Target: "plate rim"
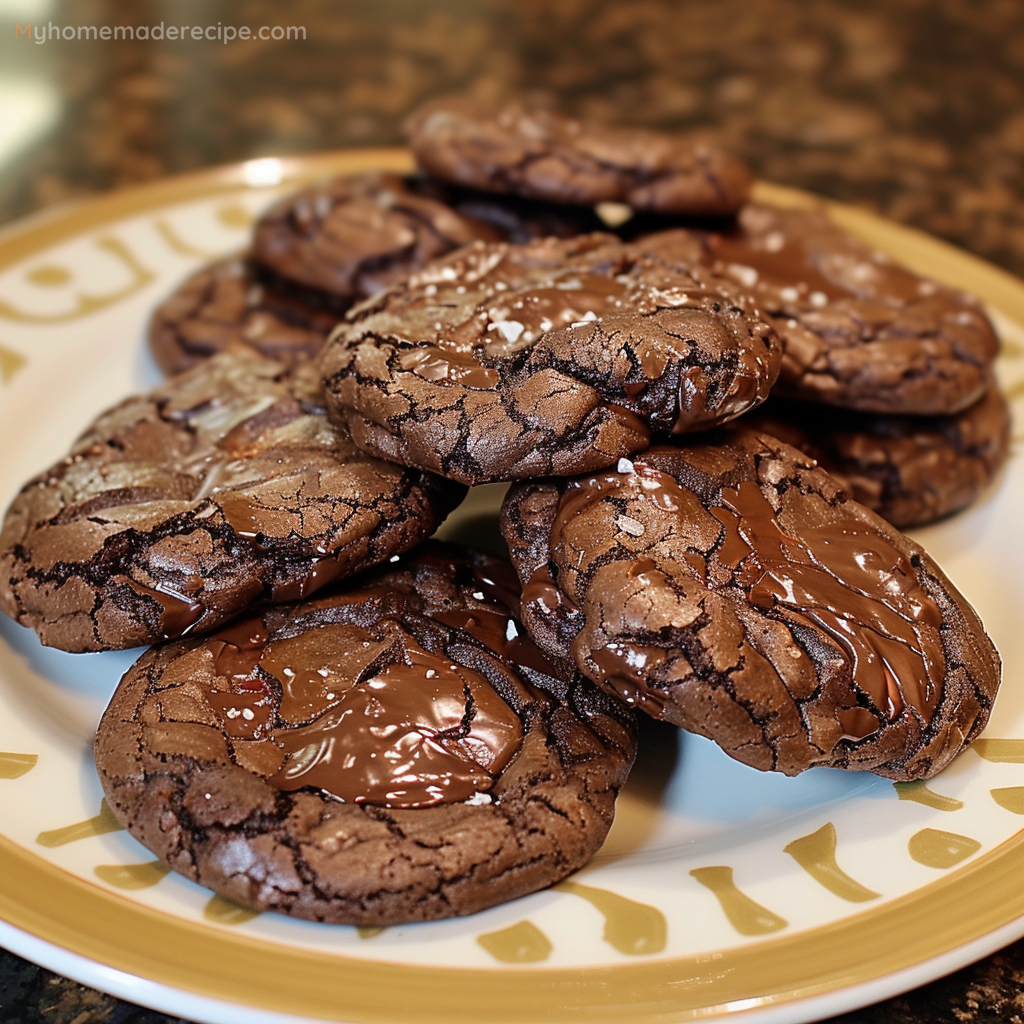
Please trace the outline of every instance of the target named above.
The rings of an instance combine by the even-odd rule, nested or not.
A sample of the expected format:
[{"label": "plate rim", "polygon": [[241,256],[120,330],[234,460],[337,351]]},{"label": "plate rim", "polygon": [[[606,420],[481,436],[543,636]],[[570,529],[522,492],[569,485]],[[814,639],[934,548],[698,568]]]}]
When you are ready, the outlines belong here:
[{"label": "plate rim", "polygon": [[[1024,934],[1024,894],[1016,883],[1024,866],[1023,829],[992,850],[928,884],[871,909],[825,925],[709,953],[594,967],[556,968],[444,968],[392,963],[299,949],[165,914],[80,878],[0,834],[0,918],[33,939],[107,969],[203,999],[313,1020],[394,1021],[422,1024],[441,1020],[475,1022],[484,1011],[495,1021],[633,1021],[663,1024],[763,1011],[764,1019],[808,1019],[801,1011],[837,1012],[904,990],[898,978],[942,961],[936,972],[908,981],[910,987],[977,958]],[[184,174],[82,200],[22,219],[0,228],[0,271],[94,228],[157,208],[254,188],[247,161]],[[781,185],[757,181],[753,199],[777,206],[823,206],[838,224],[941,281],[969,290],[1024,328],[1024,281],[954,246],[861,209]],[[272,186],[297,185],[326,175],[374,170],[410,171],[411,155],[400,147],[346,150],[277,158],[281,177]],[[879,940],[909,915],[920,938],[911,945],[903,927],[898,957]],[[951,921],[950,904],[973,899],[970,922]],[[458,1012],[438,998],[455,984],[461,989]],[[823,974],[823,935],[835,940],[827,970]],[[494,984],[512,978],[518,983],[506,987],[496,1008]],[[293,964],[284,982],[270,960]],[[11,893],[31,893],[29,901]]]}]

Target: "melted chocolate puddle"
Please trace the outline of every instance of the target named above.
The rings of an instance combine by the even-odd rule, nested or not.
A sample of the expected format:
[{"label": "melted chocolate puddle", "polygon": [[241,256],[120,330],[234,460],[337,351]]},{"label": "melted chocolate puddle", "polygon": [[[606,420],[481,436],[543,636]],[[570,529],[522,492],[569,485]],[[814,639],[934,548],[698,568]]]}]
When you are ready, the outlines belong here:
[{"label": "melted chocolate puddle", "polygon": [[[268,641],[259,619],[249,619],[208,639],[218,673],[231,677],[231,691],[208,690],[209,703],[221,712],[226,734],[233,739],[271,742],[288,755],[282,767],[267,781],[286,792],[313,786],[342,801],[405,808],[465,801],[487,792],[521,746],[522,726],[519,718],[480,674],[422,647],[396,622],[379,637],[355,625],[326,624],[293,637]],[[467,613],[477,631],[496,634],[503,647],[515,647],[515,638],[498,635],[504,625],[487,621],[488,612]]]}]

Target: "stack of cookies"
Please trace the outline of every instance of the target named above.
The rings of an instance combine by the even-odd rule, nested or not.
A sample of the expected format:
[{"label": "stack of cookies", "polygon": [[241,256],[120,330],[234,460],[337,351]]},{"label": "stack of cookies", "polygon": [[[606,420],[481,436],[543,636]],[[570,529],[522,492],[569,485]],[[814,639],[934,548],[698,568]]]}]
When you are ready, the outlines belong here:
[{"label": "stack of cookies", "polygon": [[[740,162],[697,141],[581,124],[548,112],[438,101],[410,118],[408,134],[422,172],[410,177],[374,174],[319,183],[279,202],[258,221],[249,251],[199,271],[154,312],[149,340],[168,381],[98,417],[63,460],[28,483],[9,509],[0,534],[0,608],[57,648],[86,652],[153,644],[120,683],[96,735],[96,763],[111,807],[129,830],[173,868],[243,905],[324,921],[377,925],[466,914],[554,883],[586,863],[603,841],[637,748],[634,708],[710,738],[744,764],[793,775],[815,765],[873,771],[896,780],[926,779],[950,762],[985,726],[1000,679],[1000,661],[976,614],[925,552],[896,528],[946,516],[975,500],[1006,458],[1010,418],[991,371],[998,340],[977,301],[900,268],[837,229],[822,211],[782,211],[748,203],[751,175]],[[473,485],[511,481],[500,518],[511,561],[427,539]]]}]

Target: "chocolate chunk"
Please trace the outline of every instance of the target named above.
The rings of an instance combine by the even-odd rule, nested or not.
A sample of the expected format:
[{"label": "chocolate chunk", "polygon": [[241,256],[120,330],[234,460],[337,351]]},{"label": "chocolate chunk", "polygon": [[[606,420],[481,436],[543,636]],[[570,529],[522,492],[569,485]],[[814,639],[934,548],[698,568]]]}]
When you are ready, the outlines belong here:
[{"label": "chocolate chunk", "polygon": [[625,203],[637,209],[705,216],[733,214],[748,197],[752,180],[749,169],[739,160],[704,142],[651,131],[612,127],[578,121],[544,110],[528,110],[514,103],[496,109],[457,99],[434,101],[412,115],[405,124],[409,143],[421,168],[443,180],[497,193],[509,193],[562,203],[591,205],[608,201]]},{"label": "chocolate chunk", "polygon": [[[785,353],[777,394],[877,413],[954,414],[981,400],[998,347],[998,339],[980,304],[973,298],[923,278],[868,247],[833,224],[823,210],[785,210],[753,205],[742,210],[735,231],[695,233],[685,244],[685,259],[693,259],[692,242],[699,239],[707,266],[751,291],[782,337]],[[644,237],[639,243],[650,250],[679,250],[679,232]]]},{"label": "chocolate chunk", "polygon": [[149,324],[150,349],[160,369],[169,375],[181,372],[220,352],[255,353],[291,366],[317,355],[340,316],[304,303],[300,298],[263,283],[255,277],[248,259],[236,256],[205,267],[192,275],[155,309]]},{"label": "chocolate chunk", "polygon": [[226,352],[169,381],[148,395],[131,398],[98,417],[63,460],[27,484],[13,502],[0,529],[0,610],[38,632],[43,643],[71,651],[117,649],[212,629],[263,596],[279,602],[303,597],[329,582],[406,550],[428,536],[464,494],[461,487],[363,455],[325,415],[316,371],[308,364],[291,375],[280,363]]},{"label": "chocolate chunk", "polygon": [[1010,412],[1005,399],[994,381],[983,399],[959,414],[947,416],[905,416],[858,413],[815,404],[771,400],[742,421],[744,425],[776,436],[816,459],[854,498],[900,528],[923,525],[971,505],[992,480],[1009,456]]},{"label": "chocolate chunk", "polygon": [[353,312],[332,337],[321,359],[330,413],[348,424],[355,442],[374,454],[469,483],[584,471],[604,466],[649,444],[649,438],[705,429],[741,414],[764,399],[777,373],[781,350],[772,330],[735,285],[706,274],[699,278],[602,233],[565,240],[547,239],[521,246],[478,243],[436,261]]},{"label": "chocolate chunk", "polygon": [[507,562],[432,542],[393,565],[361,576],[348,588],[292,606],[266,606],[257,614],[206,638],[182,640],[149,650],[124,677],[100,725],[95,745],[97,767],[110,807],[132,834],[177,871],[244,906],[323,921],[379,926],[472,913],[554,883],[590,860],[611,826],[615,797],[635,756],[636,726],[629,709],[598,692],[577,673],[562,675],[529,643],[517,618],[518,585]]},{"label": "chocolate chunk", "polygon": [[655,447],[612,471],[572,479],[519,484],[507,494],[501,525],[524,586],[522,618],[540,647],[573,660],[595,683],[653,715],[714,740],[730,755],[756,768],[793,774],[818,765],[867,770],[898,780],[926,778],[940,770],[984,728],[1000,678],[999,658],[972,609],[922,549],[847,495],[813,460],[769,435],[733,429],[679,448]]}]

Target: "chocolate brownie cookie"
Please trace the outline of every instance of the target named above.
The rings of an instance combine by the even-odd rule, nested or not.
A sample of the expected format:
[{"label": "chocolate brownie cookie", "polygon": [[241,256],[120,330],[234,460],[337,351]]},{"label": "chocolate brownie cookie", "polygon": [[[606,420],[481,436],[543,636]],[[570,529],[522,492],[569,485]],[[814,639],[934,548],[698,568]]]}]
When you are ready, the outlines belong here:
[{"label": "chocolate brownie cookie", "polygon": [[405,125],[410,145],[421,168],[443,180],[488,191],[514,194],[562,203],[590,205],[606,201],[623,202],[637,209],[702,216],[732,215],[747,199],[753,178],[743,162],[704,142],[645,130],[612,127],[578,121],[545,110],[532,111],[513,103],[495,109],[458,99],[434,101],[412,115]]},{"label": "chocolate brownie cookie", "polygon": [[[741,212],[736,231],[700,233],[706,263],[716,272],[730,276],[752,292],[783,338],[785,356],[777,390],[780,395],[879,413],[948,414],[959,412],[978,401],[984,393],[999,344],[996,335],[978,301],[921,277],[869,248],[834,225],[823,210],[783,210],[751,204]],[[673,234],[648,236],[641,244],[653,248],[678,246]]]},{"label": "chocolate brownie cookie", "polygon": [[1001,677],[999,659],[977,616],[924,551],[871,511],[853,501],[812,459],[769,435],[736,429],[677,448],[655,447],[614,470],[573,479],[519,484],[509,492],[502,513],[502,528],[524,586],[523,620],[538,645],[573,660],[598,685],[646,711],[716,741],[729,755],[756,768],[794,774],[816,765],[867,770],[898,780],[925,778],[937,772],[983,729]]},{"label": "chocolate brownie cookie", "polygon": [[322,921],[377,926],[468,914],[554,883],[590,860],[611,826],[615,797],[635,756],[635,722],[629,709],[601,694],[577,674],[563,678],[523,636],[514,611],[518,606],[518,584],[506,562],[432,542],[391,566],[354,579],[349,589],[294,605],[270,607],[207,638],[187,639],[152,649],[126,674],[102,720],[95,744],[96,762],[109,804],[131,833],[176,870],[241,905]]},{"label": "chocolate brownie cookie", "polygon": [[247,258],[235,256],[203,268],[191,276],[155,309],[149,325],[149,346],[158,365],[165,374],[179,373],[220,352],[243,352],[256,353],[292,366],[317,354],[340,317],[257,280]]},{"label": "chocolate brownie cookie", "polygon": [[649,437],[709,428],[762,402],[777,374],[782,351],[772,329],[732,282],[702,281],[604,233],[564,240],[546,239],[522,246],[476,243],[437,261],[353,311],[332,336],[321,358],[331,415],[347,423],[356,443],[374,454],[467,483],[579,472],[604,466],[649,444]]},{"label": "chocolate brownie cookie", "polygon": [[744,425],[776,436],[816,459],[857,500],[900,528],[926,524],[970,505],[1003,465],[1009,453],[1010,413],[1005,399],[994,382],[980,402],[953,416],[902,416],[852,412],[816,404],[771,400],[742,421]]},{"label": "chocolate brownie cookie", "polygon": [[275,203],[258,221],[254,230],[253,259],[280,286],[293,288],[308,302],[320,303],[342,311],[356,300],[375,293],[431,259],[476,240],[493,241],[501,239],[504,233],[482,220],[461,214],[437,198],[416,194],[406,179],[395,174],[370,173],[351,177],[339,177],[310,186]]},{"label": "chocolate brownie cookie", "polygon": [[98,417],[63,460],[28,483],[12,503],[0,530],[0,610],[37,631],[43,643],[73,652],[123,648],[212,629],[260,598],[291,602],[328,582],[403,551],[427,537],[464,494],[459,486],[365,456],[325,415],[316,373],[310,365],[291,376],[279,362],[224,353],[167,382],[148,395],[131,398]]}]

